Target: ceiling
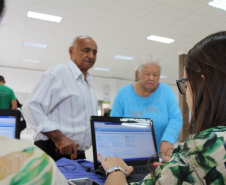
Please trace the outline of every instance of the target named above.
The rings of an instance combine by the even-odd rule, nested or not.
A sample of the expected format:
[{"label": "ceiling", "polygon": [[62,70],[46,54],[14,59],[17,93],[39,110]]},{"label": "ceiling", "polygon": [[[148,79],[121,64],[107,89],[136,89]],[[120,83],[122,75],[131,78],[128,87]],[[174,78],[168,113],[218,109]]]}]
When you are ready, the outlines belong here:
[{"label": "ceiling", "polygon": [[[105,68],[109,68],[110,72],[104,71],[97,71],[91,68],[90,73],[94,76],[134,80],[134,69],[140,56],[145,55],[151,55],[159,58],[163,66],[162,75],[169,77],[160,80],[169,84],[175,84],[175,81],[178,77],[178,54],[185,53],[196,43],[207,35],[220,30],[226,30],[226,11],[214,8],[207,5],[210,0],[7,0],[6,12],[0,26],[0,66],[36,70],[43,71],[56,64],[66,62],[69,58],[68,49],[74,37],[81,35],[89,35],[97,42],[98,48],[98,53],[95,67]],[[56,23],[29,18],[27,18],[27,11],[31,11],[63,17],[61,23]],[[165,44],[153,41],[149,41],[145,38],[151,35],[156,35],[175,39],[175,43]],[[43,44],[49,45],[47,49],[23,46],[24,42]],[[136,58],[131,61],[116,59],[112,58],[116,55],[121,55]],[[21,59],[39,60],[41,63],[34,63],[22,62]]]}]

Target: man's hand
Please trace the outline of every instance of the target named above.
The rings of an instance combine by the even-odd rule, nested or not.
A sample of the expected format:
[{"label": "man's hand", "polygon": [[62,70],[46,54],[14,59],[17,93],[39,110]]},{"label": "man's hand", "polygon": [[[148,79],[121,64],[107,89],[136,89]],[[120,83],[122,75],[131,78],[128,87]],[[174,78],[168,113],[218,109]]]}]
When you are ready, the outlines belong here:
[{"label": "man's hand", "polygon": [[166,141],[162,141],[160,145],[160,147],[161,157],[169,160],[170,159],[173,152],[174,148],[173,144],[170,143]]},{"label": "man's hand", "polygon": [[55,145],[60,152],[61,155],[71,155],[71,159],[74,160],[76,157],[77,159],[77,148],[79,145],[80,144],[75,145],[73,141],[66,137],[58,130],[54,130],[54,131],[43,133],[45,135],[51,139],[55,144]]},{"label": "man's hand", "polygon": [[54,141],[55,145],[59,150],[62,156],[63,155],[70,155],[72,160],[75,160],[73,159],[77,158],[77,147],[72,140],[71,140],[63,135],[60,138]]}]

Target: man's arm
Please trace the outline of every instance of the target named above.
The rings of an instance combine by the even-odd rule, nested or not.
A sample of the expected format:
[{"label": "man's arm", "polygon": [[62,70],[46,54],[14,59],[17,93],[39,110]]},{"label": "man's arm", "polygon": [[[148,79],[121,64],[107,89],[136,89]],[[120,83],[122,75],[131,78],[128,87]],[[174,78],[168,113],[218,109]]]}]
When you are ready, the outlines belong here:
[{"label": "man's arm", "polygon": [[51,110],[66,97],[61,96],[63,88],[61,82],[54,75],[50,74],[44,74],[41,79],[32,91],[28,97],[22,108],[23,110],[23,115],[26,121],[37,134],[43,134],[42,138],[46,139],[50,138],[54,142],[56,146],[60,151],[61,154],[66,154],[70,155],[77,156],[77,149],[75,144],[68,138],[63,135],[59,130],[59,125],[55,122],[50,120],[47,115]]},{"label": "man's arm", "polygon": [[[22,107],[22,109],[23,115],[26,121],[31,127],[37,133],[49,132],[54,130],[58,130],[58,124],[50,120],[47,115],[53,108],[56,104],[58,104],[61,100],[62,99],[60,95],[61,91],[61,85],[57,79],[53,75],[49,74],[44,74],[43,76],[38,83],[34,88],[24,103]],[[43,139],[48,139],[47,137]]]},{"label": "man's arm", "polygon": [[13,90],[12,89],[10,95],[11,103],[10,101],[11,105],[11,109],[17,109],[17,99]]},{"label": "man's arm", "polygon": [[77,159],[77,147],[74,143],[73,141],[66,137],[58,130],[55,130],[53,131],[42,133],[52,140],[55,144],[55,145],[59,150],[62,156],[63,155],[71,155],[71,159],[74,160],[76,157]]},{"label": "man's arm", "polygon": [[11,109],[17,109],[17,101],[16,100],[12,100],[11,103]]}]

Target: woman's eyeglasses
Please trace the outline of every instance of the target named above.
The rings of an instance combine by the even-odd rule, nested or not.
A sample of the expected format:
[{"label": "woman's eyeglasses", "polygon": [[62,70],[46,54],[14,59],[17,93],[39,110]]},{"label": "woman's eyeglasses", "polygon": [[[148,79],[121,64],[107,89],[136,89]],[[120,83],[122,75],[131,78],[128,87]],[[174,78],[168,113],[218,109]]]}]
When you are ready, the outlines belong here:
[{"label": "woman's eyeglasses", "polygon": [[188,81],[188,78],[182,78],[178,80],[176,80],[177,86],[179,90],[180,93],[184,95],[186,95],[187,84],[186,86],[185,82]]}]

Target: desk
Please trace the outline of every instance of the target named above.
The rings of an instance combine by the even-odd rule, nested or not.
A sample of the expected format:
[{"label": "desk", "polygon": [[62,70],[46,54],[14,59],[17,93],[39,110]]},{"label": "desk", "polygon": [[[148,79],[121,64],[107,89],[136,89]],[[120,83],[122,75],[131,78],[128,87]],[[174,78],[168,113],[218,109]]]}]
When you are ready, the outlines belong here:
[{"label": "desk", "polygon": [[[93,180],[102,185],[104,185],[106,178],[97,174],[94,173],[90,171],[91,172],[87,172],[85,168],[84,168],[76,162],[77,161],[83,165],[84,166],[91,167],[93,170],[93,162],[91,162],[81,159],[79,159],[75,161],[71,160],[64,158],[61,159],[57,161],[56,162],[56,166],[57,164],[58,168],[64,176],[65,176],[67,180],[69,179],[80,178],[87,177]],[[74,170],[73,170],[75,167],[76,165],[76,169]],[[59,166],[63,166],[66,168],[61,167]],[[66,165],[68,166],[65,166]]]}]

